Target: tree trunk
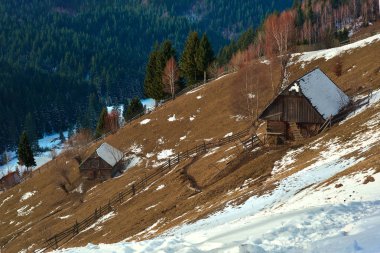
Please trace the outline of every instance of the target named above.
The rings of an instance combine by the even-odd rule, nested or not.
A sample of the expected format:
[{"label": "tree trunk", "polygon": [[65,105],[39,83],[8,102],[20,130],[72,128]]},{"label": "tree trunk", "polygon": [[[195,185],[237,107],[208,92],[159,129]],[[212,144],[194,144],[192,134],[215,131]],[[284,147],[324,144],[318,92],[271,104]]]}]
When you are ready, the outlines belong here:
[{"label": "tree trunk", "polygon": [[204,83],[206,83],[207,79],[207,74],[205,70],[204,72]]}]

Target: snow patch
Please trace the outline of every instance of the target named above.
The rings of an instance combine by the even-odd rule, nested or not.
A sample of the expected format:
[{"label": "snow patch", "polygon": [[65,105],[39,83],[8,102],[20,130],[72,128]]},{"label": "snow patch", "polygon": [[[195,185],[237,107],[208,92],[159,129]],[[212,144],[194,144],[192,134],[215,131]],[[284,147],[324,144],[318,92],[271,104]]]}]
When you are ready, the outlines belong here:
[{"label": "snow patch", "polygon": [[151,206],[150,206],[144,209],[147,210],[145,211],[155,208],[157,206],[158,206],[159,203],[156,204]]},{"label": "snow patch", "polygon": [[126,164],[124,168],[124,171],[126,171],[140,164],[141,160],[141,158],[133,154],[134,155],[130,155],[125,158],[126,162]]},{"label": "snow patch", "polygon": [[318,59],[323,58],[327,61],[341,54],[346,52],[350,52],[351,50],[364,47],[375,42],[380,41],[380,34],[378,34],[371,37],[346,45],[340,47],[323,50],[309,52],[292,54],[290,62],[290,64],[293,64],[305,62],[309,62],[314,61]]},{"label": "snow patch", "polygon": [[165,143],[164,138],[165,137],[160,137],[157,141],[157,142],[159,145],[163,145]]},{"label": "snow patch", "polygon": [[166,149],[168,150],[163,150],[157,154],[157,159],[160,160],[167,159],[171,157],[171,156],[175,154],[174,153],[173,149]]},{"label": "snow patch", "polygon": [[174,114],[168,118],[168,121],[171,122],[176,121],[176,115]]},{"label": "snow patch", "polygon": [[233,132],[231,132],[227,133],[224,137],[224,138],[229,137],[233,135]]},{"label": "snow patch", "polygon": [[83,183],[82,183],[76,188],[71,192],[77,192],[82,194],[83,192]]},{"label": "snow patch", "polygon": [[68,215],[59,217],[58,218],[62,220],[62,219],[66,219],[72,216],[73,215]]},{"label": "snow patch", "polygon": [[99,225],[111,219],[115,216],[116,216],[116,213],[113,211],[101,217],[93,224],[80,232],[81,233],[85,232],[91,229],[99,230],[101,229],[101,225],[99,228],[98,224]]},{"label": "snow patch", "polygon": [[291,91],[295,91],[295,92],[299,93],[300,89],[299,85],[296,83],[289,89],[290,93]]},{"label": "snow patch", "polygon": [[229,117],[231,118],[229,119],[235,119],[236,122],[238,122],[246,119],[248,117],[241,115],[233,115]]},{"label": "snow patch", "polygon": [[34,209],[42,204],[42,201],[40,201],[36,206],[32,206],[26,205],[22,207],[17,210],[17,215],[20,216],[20,217],[29,215]]},{"label": "snow patch", "polygon": [[230,155],[217,161],[217,163],[222,163],[230,161],[234,156],[235,155]]},{"label": "snow patch", "polygon": [[158,191],[164,188],[166,186],[163,184],[161,185],[159,185],[156,189],[156,191]]},{"label": "snow patch", "polygon": [[197,92],[203,89],[204,87],[205,86],[201,86],[201,87],[194,89],[186,93],[186,95],[192,94]]},{"label": "snow patch", "polygon": [[156,101],[155,100],[151,98],[146,98],[148,99],[142,99],[140,100],[143,105],[146,109],[147,110],[149,111],[155,108]]},{"label": "snow patch", "polygon": [[0,207],[6,202],[12,198],[14,196],[12,195],[9,196],[3,200],[1,204],[0,203]]},{"label": "snow patch", "polygon": [[33,192],[28,192],[23,195],[20,200],[20,202],[22,202],[28,199],[34,195],[34,194],[38,192],[36,191],[31,191]]},{"label": "snow patch", "polygon": [[140,125],[144,125],[148,124],[151,120],[152,119],[145,119],[141,121],[140,124]]},{"label": "snow patch", "polygon": [[146,156],[148,158],[150,158],[154,156],[156,154],[154,153],[147,153]]},{"label": "snow patch", "polygon": [[[363,112],[370,107],[380,102],[380,89],[379,89],[372,92],[367,99],[364,99],[364,101],[358,106],[359,108],[353,112],[348,115],[344,120],[339,123],[340,124],[342,124],[348,120],[358,115]],[[358,96],[353,100],[363,99],[363,97],[364,96]]]},{"label": "snow patch", "polygon": [[247,95],[249,99],[254,99],[256,95],[253,93],[248,93]]},{"label": "snow patch", "polygon": [[211,148],[213,149],[207,151],[209,152],[203,156],[204,158],[212,155],[216,153],[216,151],[221,147],[214,147],[216,148]]},{"label": "snow patch", "polygon": [[130,151],[131,152],[135,154],[139,154],[142,153],[143,146],[136,143],[133,143],[129,149]]}]

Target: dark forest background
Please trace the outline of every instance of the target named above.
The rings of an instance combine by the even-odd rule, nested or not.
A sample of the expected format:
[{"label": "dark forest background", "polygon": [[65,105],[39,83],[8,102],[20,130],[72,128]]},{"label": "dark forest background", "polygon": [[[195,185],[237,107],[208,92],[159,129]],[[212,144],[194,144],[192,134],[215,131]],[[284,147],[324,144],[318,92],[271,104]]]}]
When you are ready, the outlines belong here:
[{"label": "dark forest background", "polygon": [[155,43],[160,43],[166,39],[171,40],[176,50],[180,53],[188,33],[193,30],[207,33],[215,52],[237,38],[250,27],[257,27],[267,15],[275,10],[279,11],[291,6],[293,0],[247,0],[164,0],[158,1],[140,0],[12,0],[14,1],[0,1],[0,152],[7,148],[14,148],[23,129],[35,130],[35,139],[45,133],[62,131],[75,124],[85,127],[94,127],[102,105],[123,103],[128,98],[143,96],[143,83],[147,59]]}]

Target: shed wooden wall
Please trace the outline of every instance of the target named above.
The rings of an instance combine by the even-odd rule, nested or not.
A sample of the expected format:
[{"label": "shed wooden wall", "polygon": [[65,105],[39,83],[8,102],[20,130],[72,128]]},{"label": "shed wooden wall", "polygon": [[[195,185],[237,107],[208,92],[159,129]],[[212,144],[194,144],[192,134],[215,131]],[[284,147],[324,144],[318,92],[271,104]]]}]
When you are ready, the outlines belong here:
[{"label": "shed wooden wall", "polygon": [[302,123],[322,123],[325,121],[321,116],[316,110],[304,96],[290,95],[285,96],[280,94],[273,102],[263,113],[261,116],[261,119],[273,121],[282,121]]},{"label": "shed wooden wall", "polygon": [[111,166],[99,157],[90,157],[85,161],[81,164],[80,169],[81,176],[88,179],[94,179],[98,178],[103,179],[107,179],[112,177],[112,173],[113,169],[112,166]]}]

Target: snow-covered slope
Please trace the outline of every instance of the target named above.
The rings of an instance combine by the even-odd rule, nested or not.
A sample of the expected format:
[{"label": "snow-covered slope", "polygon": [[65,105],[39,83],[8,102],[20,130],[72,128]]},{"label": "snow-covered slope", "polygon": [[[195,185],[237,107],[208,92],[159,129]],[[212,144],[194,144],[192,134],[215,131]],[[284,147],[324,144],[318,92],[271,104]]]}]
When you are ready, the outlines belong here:
[{"label": "snow-covered slope", "polygon": [[[275,189],[261,195],[255,195],[255,191],[247,192],[252,196],[244,203],[237,206],[230,204],[223,210],[192,224],[184,224],[154,239],[137,242],[122,242],[114,244],[87,245],[86,247],[63,250],[59,252],[261,252],[324,252],[366,252],[370,253],[380,252],[380,199],[380,174],[366,162],[378,154],[380,138],[380,95],[380,91],[376,91],[367,105],[350,116],[351,120],[370,109],[374,111],[367,120],[361,122],[355,131],[348,138],[338,137],[329,138],[328,134],[309,144],[290,151],[281,159],[275,163],[271,177],[266,184],[276,183]],[[311,150],[316,154],[300,168],[298,159]],[[154,233],[160,227],[160,219],[154,225],[146,229],[145,233]],[[238,188],[234,191],[241,191],[245,189]],[[334,179],[340,173],[346,173]]]},{"label": "snow-covered slope", "polygon": [[362,40],[346,45],[339,47],[328,49],[327,49],[316,51],[301,53],[297,53],[293,54],[290,62],[292,63],[296,63],[309,62],[322,58],[326,59],[324,60],[329,60],[343,53],[345,53],[350,52],[350,51],[355,49],[362,48],[370,44],[380,41],[380,34],[378,34],[373,36],[366,39]]}]

